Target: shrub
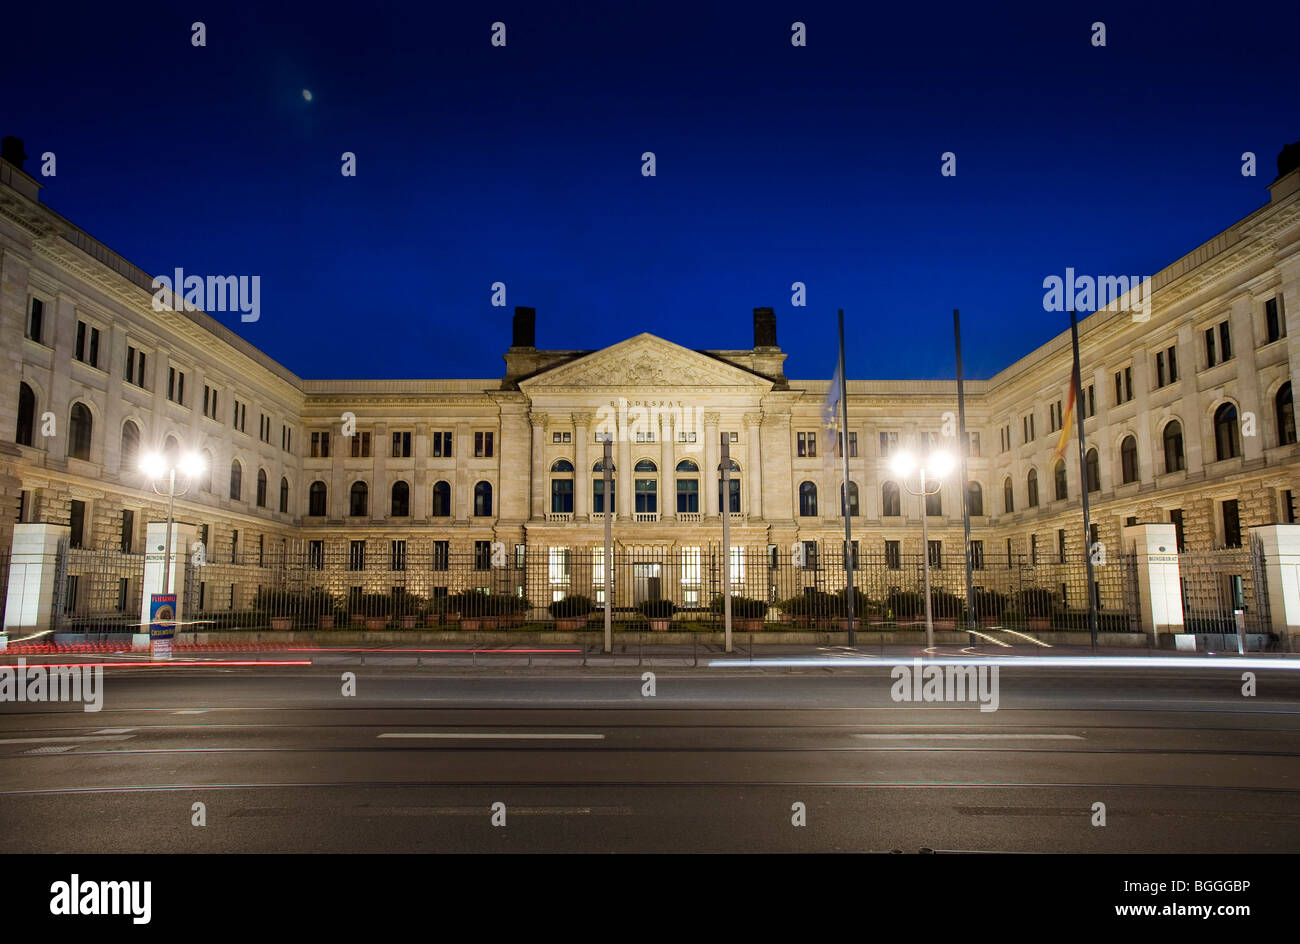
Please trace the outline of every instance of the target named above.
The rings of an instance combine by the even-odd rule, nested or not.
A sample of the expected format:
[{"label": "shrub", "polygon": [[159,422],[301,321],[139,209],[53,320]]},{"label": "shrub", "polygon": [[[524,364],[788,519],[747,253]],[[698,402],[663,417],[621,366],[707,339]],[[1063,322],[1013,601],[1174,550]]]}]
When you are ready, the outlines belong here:
[{"label": "shrub", "polygon": [[914,619],[924,614],[924,602],[922,594],[914,591],[905,591],[893,590],[886,596],[885,607],[886,616],[896,619]]},{"label": "shrub", "polygon": [[932,617],[943,619],[961,619],[965,614],[965,604],[963,600],[951,592],[941,589],[931,589],[931,609]]},{"label": "shrub", "polygon": [[1055,593],[1045,588],[1034,587],[1021,590],[1017,596],[1018,608],[1024,612],[1027,616],[1035,618],[1049,617],[1055,608]]},{"label": "shrub", "polygon": [[592,600],[586,596],[573,594],[549,604],[548,609],[553,618],[568,618],[585,617],[593,610]]},{"label": "shrub", "polygon": [[331,594],[319,587],[314,587],[303,597],[302,606],[302,615],[306,618],[314,619],[320,616],[334,614],[338,607],[338,600]]},{"label": "shrub", "polygon": [[834,595],[821,590],[812,590],[780,602],[777,606],[784,612],[795,617],[828,618],[839,614],[842,608],[842,601]]},{"label": "shrub", "polygon": [[421,616],[426,610],[428,602],[420,595],[411,593],[403,589],[393,595],[393,613],[398,616]]},{"label": "shrub", "polygon": [[658,600],[645,600],[637,604],[637,609],[646,619],[670,619],[676,610],[676,604],[671,599],[660,599]]},{"label": "shrub", "polygon": [[289,618],[297,615],[301,608],[303,601],[303,596],[300,592],[288,590],[263,588],[256,594],[253,604],[253,609],[270,617],[279,617]]},{"label": "shrub", "polygon": [[[741,596],[732,595],[732,617],[739,619],[760,619],[766,616],[768,605],[763,600]],[[716,616],[720,618],[724,615],[725,600],[724,596],[720,594],[714,597],[710,604],[710,611]]]},{"label": "shrub", "polygon": [[997,619],[1001,618],[1009,603],[1008,598],[1000,592],[976,588],[973,592],[972,601],[972,607],[977,618],[988,618]]},{"label": "shrub", "polygon": [[[862,589],[854,587],[853,610],[856,619],[863,619],[871,615],[877,615],[880,611],[880,605],[870,599]],[[847,595],[848,591],[847,587],[835,595],[836,607],[836,615],[847,616],[849,611]]]},{"label": "shrub", "polygon": [[375,593],[353,595],[349,602],[351,614],[364,618],[385,618],[392,615],[393,605],[393,599],[389,594]]}]

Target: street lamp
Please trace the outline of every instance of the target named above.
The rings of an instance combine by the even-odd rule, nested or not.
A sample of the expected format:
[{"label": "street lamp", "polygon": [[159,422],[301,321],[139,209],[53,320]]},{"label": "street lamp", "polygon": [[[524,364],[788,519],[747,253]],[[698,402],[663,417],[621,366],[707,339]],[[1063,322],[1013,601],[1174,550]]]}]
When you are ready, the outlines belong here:
[{"label": "street lamp", "polygon": [[[140,460],[140,469],[149,479],[155,494],[168,497],[168,504],[162,582],[162,592],[166,593],[169,585],[174,501],[175,497],[186,494],[194,477],[201,473],[205,467],[203,459],[199,454],[191,452],[178,457],[175,453],[148,453]],[[177,492],[177,471],[185,478],[184,488]],[[166,491],[160,490],[159,481],[166,478]]]},{"label": "street lamp", "polygon": [[[953,458],[945,452],[930,452],[920,462],[908,452],[904,451],[896,454],[891,461],[891,469],[899,479],[903,488],[911,494],[920,497],[923,541],[924,599],[927,649],[934,648],[934,636],[931,601],[929,551],[926,499],[929,495],[937,494],[942,486],[941,479],[952,470]],[[909,477],[916,472],[920,487],[914,490],[909,483]]]}]

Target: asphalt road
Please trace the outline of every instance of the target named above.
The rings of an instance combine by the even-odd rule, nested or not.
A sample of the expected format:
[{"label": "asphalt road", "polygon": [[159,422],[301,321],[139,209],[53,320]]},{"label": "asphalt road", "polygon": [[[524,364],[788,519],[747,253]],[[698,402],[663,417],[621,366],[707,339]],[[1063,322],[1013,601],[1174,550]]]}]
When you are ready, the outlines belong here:
[{"label": "asphalt road", "polygon": [[[103,711],[88,714],[77,704],[0,703],[0,829],[8,852],[887,852],[893,850],[1044,852],[1300,852],[1300,672],[1258,670],[1258,695],[1243,698],[1240,670],[1203,668],[1003,668],[998,708],[891,701],[888,669],[655,669],[656,695],[643,696],[642,668],[460,669],[389,666],[246,667],[108,671]],[[341,694],[344,671],[357,673],[356,695]],[[196,802],[205,806],[206,826],[191,825]],[[794,804],[805,806],[806,826],[792,825]],[[1105,804],[1105,826],[1093,825],[1096,803]],[[504,804],[504,825],[492,825],[496,803]]]}]

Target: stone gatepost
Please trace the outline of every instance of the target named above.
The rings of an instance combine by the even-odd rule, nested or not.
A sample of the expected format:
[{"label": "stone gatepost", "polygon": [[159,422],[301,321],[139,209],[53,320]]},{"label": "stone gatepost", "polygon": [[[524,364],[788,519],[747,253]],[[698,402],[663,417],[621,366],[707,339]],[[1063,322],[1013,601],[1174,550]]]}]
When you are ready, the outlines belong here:
[{"label": "stone gatepost", "polygon": [[1262,543],[1264,559],[1264,587],[1261,591],[1267,594],[1272,629],[1282,639],[1284,651],[1295,652],[1300,640],[1300,524],[1276,524],[1249,528],[1252,541],[1257,539]]},{"label": "stone gatepost", "polygon": [[44,523],[19,523],[14,525],[4,621],[5,634],[27,634],[51,629],[52,612],[56,591],[57,558],[60,541],[66,543],[70,536],[70,526]]},{"label": "stone gatepost", "polygon": [[1122,551],[1136,555],[1136,572],[1140,622],[1142,631],[1152,635],[1156,648],[1171,647],[1173,634],[1184,634],[1184,618],[1176,530],[1174,524],[1140,524],[1122,527]]}]

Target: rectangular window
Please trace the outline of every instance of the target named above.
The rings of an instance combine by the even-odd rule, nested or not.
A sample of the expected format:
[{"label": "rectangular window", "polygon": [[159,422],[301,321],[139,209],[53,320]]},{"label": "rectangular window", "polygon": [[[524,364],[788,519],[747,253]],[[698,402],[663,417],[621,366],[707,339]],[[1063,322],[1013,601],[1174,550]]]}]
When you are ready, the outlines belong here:
[{"label": "rectangular window", "polygon": [[1166,351],[1166,357],[1168,366],[1169,380],[1170,384],[1177,382],[1178,378],[1177,350],[1176,346],[1171,346]]},{"label": "rectangular window", "polygon": [[392,432],[392,457],[397,458],[409,458],[411,455],[411,432],[408,431]]},{"label": "rectangular window", "polygon": [[887,569],[896,570],[901,569],[901,549],[899,540],[885,540],[885,560]]},{"label": "rectangular window", "polygon": [[129,383],[135,383],[136,349],[132,346],[128,346],[125,370],[125,380]]},{"label": "rectangular window", "polygon": [[1265,315],[1267,344],[1286,336],[1285,320],[1282,316],[1281,307],[1281,295],[1265,301]]},{"label": "rectangular window", "polygon": [[1231,340],[1230,325],[1228,321],[1220,322],[1219,329],[1220,353],[1222,362],[1229,360],[1233,357]]},{"label": "rectangular window", "polygon": [[[857,457],[857,436],[856,432],[849,432],[849,457]],[[843,457],[843,442],[844,438],[842,433],[837,433],[837,457]]]},{"label": "rectangular window", "polygon": [[434,541],[433,550],[432,569],[436,571],[445,571],[449,569],[449,541]]},{"label": "rectangular window", "polygon": [[818,545],[816,541],[803,541],[804,561],[804,565],[805,569],[816,570],[818,565]]},{"label": "rectangular window", "polygon": [[127,554],[131,553],[133,548],[134,534],[134,511],[129,509],[122,510],[120,537],[120,548],[122,553]]},{"label": "rectangular window", "polygon": [[480,540],[474,542],[474,569],[481,571],[489,570],[491,563],[491,542]]},{"label": "rectangular window", "polygon": [[1030,565],[1038,565],[1038,543],[1036,534],[1030,534]]},{"label": "rectangular window", "polygon": [[75,612],[77,607],[77,602],[79,586],[79,575],[67,575],[65,581],[65,589],[64,612]]},{"label": "rectangular window", "polygon": [[406,570],[406,556],[407,544],[405,540],[392,540],[390,543],[390,569],[394,571],[402,571]]},{"label": "rectangular window", "polygon": [[928,541],[928,555],[931,568],[936,569],[941,569],[943,565],[942,545],[942,541],[934,540]]},{"label": "rectangular window", "polygon": [[697,440],[697,433],[693,431],[691,432],[679,432],[679,436],[678,441],[682,443],[695,443]]},{"label": "rectangular window", "polygon": [[1229,548],[1241,548],[1241,531],[1238,500],[1232,499],[1222,502],[1223,529],[1224,545]]},{"label": "rectangular window", "polygon": [[494,452],[494,436],[493,432],[480,431],[475,433],[475,452],[474,454],[476,458],[489,458],[493,456]]},{"label": "rectangular window", "polygon": [[1156,354],[1155,362],[1156,366],[1156,387],[1159,388],[1166,386],[1165,361],[1165,353],[1161,351]]},{"label": "rectangular window", "polygon": [[330,431],[313,431],[311,434],[310,457],[315,458],[328,458],[330,455]]},{"label": "rectangular window", "polygon": [[84,533],[85,517],[85,502],[73,499],[70,503],[70,527],[69,548],[82,548]]},{"label": "rectangular window", "polygon": [[1207,367],[1214,367],[1217,362],[1215,332],[1214,328],[1209,328],[1204,331],[1206,362]]},{"label": "rectangular window", "polygon": [[816,432],[797,432],[797,453],[798,457],[816,457]]},{"label": "rectangular window", "polygon": [[351,437],[351,454],[353,458],[367,458],[371,457],[371,433],[368,431],[356,431]]},{"label": "rectangular window", "polygon": [[30,302],[29,314],[27,326],[27,337],[38,342],[42,342],[43,332],[43,322],[44,300],[33,297]]},{"label": "rectangular window", "polygon": [[981,444],[979,432],[966,432],[965,442],[966,452],[968,457],[980,457],[981,453]]},{"label": "rectangular window", "polygon": [[258,557],[258,566],[260,567],[265,566],[264,552],[265,552],[265,534],[258,534],[258,549],[257,553]]},{"label": "rectangular window", "polygon": [[309,568],[317,570],[322,570],[324,561],[324,540],[310,540],[308,547],[308,564]]},{"label": "rectangular window", "polygon": [[433,457],[445,458],[449,458],[453,456],[453,434],[449,431],[433,432],[433,444],[432,453]]},{"label": "rectangular window", "polygon": [[985,567],[985,559],[984,544],[982,540],[971,540],[969,547],[970,562],[972,570],[983,570]]},{"label": "rectangular window", "polygon": [[184,398],[184,389],[185,377],[184,372],[180,371],[173,367],[169,367],[168,391],[167,398],[173,402],[183,406],[185,401]]},{"label": "rectangular window", "polygon": [[879,432],[880,456],[885,457],[889,456],[898,447],[899,435],[897,432]]},{"label": "rectangular window", "polygon": [[363,571],[365,568],[365,540],[351,540],[349,547],[349,562],[348,569],[351,571]]},{"label": "rectangular window", "polygon": [[559,443],[566,444],[572,442],[572,432],[553,432],[553,443]]},{"label": "rectangular window", "polygon": [[282,426],[282,450],[287,452],[292,451],[292,438],[293,430],[287,426]]},{"label": "rectangular window", "polygon": [[1057,535],[1058,541],[1058,559],[1060,563],[1065,563],[1066,559],[1066,531],[1063,529],[1058,529]]},{"label": "rectangular window", "polygon": [[1087,417],[1095,416],[1096,412],[1095,384],[1089,384],[1087,388]]},{"label": "rectangular window", "polygon": [[83,321],[78,321],[75,350],[76,359],[93,367],[98,367],[98,356],[100,333],[99,329],[89,325]]},{"label": "rectangular window", "polygon": [[1296,519],[1296,508],[1294,494],[1292,490],[1285,490],[1282,495],[1283,513],[1283,519],[1285,523],[1295,523]]},{"label": "rectangular window", "polygon": [[1176,540],[1176,548],[1181,554],[1185,549],[1184,532],[1183,513],[1182,509],[1172,509],[1169,514],[1170,522],[1175,526]]}]

